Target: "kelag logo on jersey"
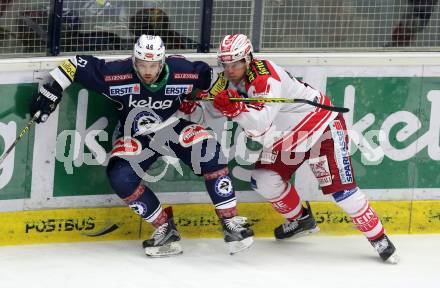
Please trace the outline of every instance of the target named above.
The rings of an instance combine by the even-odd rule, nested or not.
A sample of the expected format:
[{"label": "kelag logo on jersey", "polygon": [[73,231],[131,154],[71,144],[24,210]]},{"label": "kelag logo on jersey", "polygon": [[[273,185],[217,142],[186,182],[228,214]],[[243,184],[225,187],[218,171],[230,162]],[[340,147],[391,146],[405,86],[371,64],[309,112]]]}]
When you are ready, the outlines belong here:
[{"label": "kelag logo on jersey", "polygon": [[187,94],[191,92],[193,87],[193,85],[167,85],[165,88],[165,95],[171,96],[169,95],[177,96],[183,94]]},{"label": "kelag logo on jersey", "polygon": [[130,94],[140,94],[140,85],[139,83],[135,83],[135,84],[124,85],[116,86],[110,86],[109,89],[109,95],[112,96],[122,96]]},{"label": "kelag logo on jersey", "polygon": [[167,100],[159,101],[161,100],[153,101],[152,102],[152,97],[148,97],[148,100],[143,99],[139,100],[133,99],[132,95],[130,95],[128,105],[130,107],[146,108],[155,109],[167,109],[171,107],[173,102],[172,100]]}]

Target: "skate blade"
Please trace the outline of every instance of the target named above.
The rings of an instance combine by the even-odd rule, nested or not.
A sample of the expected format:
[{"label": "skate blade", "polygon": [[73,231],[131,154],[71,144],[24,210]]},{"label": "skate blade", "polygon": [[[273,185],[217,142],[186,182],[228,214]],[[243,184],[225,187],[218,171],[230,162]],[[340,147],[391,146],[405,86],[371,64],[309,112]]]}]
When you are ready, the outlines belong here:
[{"label": "skate blade", "polygon": [[182,254],[183,250],[181,246],[178,242],[172,242],[170,243],[162,246],[154,247],[146,247],[145,250],[145,254],[149,257],[156,258],[167,257],[175,255]]},{"label": "skate blade", "polygon": [[241,252],[247,250],[253,245],[254,241],[253,242],[253,237],[249,237],[239,241],[228,242],[227,244],[230,255],[233,255],[239,252]]},{"label": "skate blade", "polygon": [[385,260],[386,263],[393,264],[398,264],[399,260],[400,262],[400,256],[396,253],[398,252],[394,252],[387,260]]},{"label": "skate blade", "polygon": [[312,234],[318,233],[320,230],[320,229],[317,225],[315,228],[305,231],[298,233],[290,237],[281,239],[276,238],[276,240],[284,241],[288,240],[292,240],[306,236]]}]

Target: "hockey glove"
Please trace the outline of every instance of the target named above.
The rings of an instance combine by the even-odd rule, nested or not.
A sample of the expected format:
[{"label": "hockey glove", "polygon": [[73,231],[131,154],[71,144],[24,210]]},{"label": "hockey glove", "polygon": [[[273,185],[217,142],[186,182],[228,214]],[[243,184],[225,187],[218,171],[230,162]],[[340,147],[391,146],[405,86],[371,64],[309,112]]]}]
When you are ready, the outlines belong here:
[{"label": "hockey glove", "polygon": [[61,99],[62,95],[62,89],[55,81],[52,85],[46,84],[42,85],[39,90],[32,100],[30,110],[31,116],[35,115],[36,112],[39,111],[42,113],[40,115],[36,120],[37,123],[41,123],[46,121],[48,117],[56,108]]},{"label": "hockey glove", "polygon": [[233,102],[228,98],[242,98],[237,91],[232,89],[226,89],[217,94],[214,99],[213,103],[214,107],[220,111],[225,117],[233,118],[237,116],[242,112],[248,111],[246,106],[244,102],[240,101]]},{"label": "hockey glove", "polygon": [[[201,106],[195,101],[189,101],[184,98],[181,103],[179,109],[179,110],[188,115],[194,112],[195,111],[197,106]],[[196,98],[202,99],[208,97],[208,93],[204,91],[199,91],[198,93],[197,91]],[[188,96],[187,98],[190,97],[192,96]]]}]

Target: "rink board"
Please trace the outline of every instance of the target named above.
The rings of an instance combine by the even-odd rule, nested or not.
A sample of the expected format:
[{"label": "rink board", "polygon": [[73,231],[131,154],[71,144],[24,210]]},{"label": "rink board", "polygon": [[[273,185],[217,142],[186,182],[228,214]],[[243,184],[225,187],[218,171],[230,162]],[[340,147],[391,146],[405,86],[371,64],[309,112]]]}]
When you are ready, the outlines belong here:
[{"label": "rink board", "polygon": [[[343,114],[351,137],[352,162],[357,183],[369,199],[393,201],[430,200],[440,200],[440,112],[440,53],[365,53],[351,53],[327,54],[283,54],[257,55],[283,65],[290,73],[327,94],[335,105],[348,107],[351,112]],[[0,166],[0,212],[45,210],[62,208],[101,207],[113,207],[123,205],[110,186],[105,172],[117,119],[111,101],[75,83],[63,92],[63,100],[45,124],[33,127]],[[0,59],[0,155],[11,145],[29,119],[28,108],[30,100],[49,70],[63,61],[63,57],[26,59]],[[229,156],[230,173],[240,202],[263,202],[256,193],[252,193],[249,182],[253,167],[262,149],[255,142],[244,140],[243,131],[230,122],[212,120],[209,124],[222,144],[223,152]],[[150,168],[148,185],[164,203],[211,203],[206,193],[203,178],[194,175],[190,169],[181,163],[165,163],[161,159]],[[292,179],[302,199],[314,201],[331,201],[323,195],[309,167],[305,162],[297,171]],[[215,55],[187,55],[192,60],[203,60],[215,64]],[[115,56],[110,59],[121,58],[125,56]],[[248,197],[240,197],[245,192]]]},{"label": "rink board", "polygon": [[[283,65],[290,73],[327,94],[335,105],[348,107],[351,112],[343,114],[351,137],[351,152],[357,183],[377,209],[389,233],[440,233],[440,112],[440,53],[376,53],[305,54],[288,54],[256,55]],[[129,239],[144,239],[152,232],[150,227],[129,210],[111,188],[105,173],[116,121],[111,102],[75,83],[64,92],[63,100],[45,124],[33,127],[0,166],[0,245],[37,243]],[[189,168],[176,162],[168,163],[160,159],[148,171],[148,185],[163,203],[174,204],[177,224],[184,237],[221,237],[218,220],[214,214],[202,177],[195,176]],[[0,60],[0,155],[10,146],[29,119],[27,111],[32,95],[50,70],[63,61],[64,57]],[[243,132],[233,124],[212,121],[208,126],[213,129],[230,161],[229,166],[241,214],[249,217],[257,236],[272,236],[272,230],[283,221],[258,194],[251,190],[249,183],[254,163],[262,150],[255,143],[243,141]],[[297,171],[292,179],[302,199],[312,201],[315,215],[323,234],[338,235],[357,233],[350,221],[330,200],[329,195],[323,195],[309,167],[306,163]],[[192,60],[203,60],[215,65],[215,54],[187,55]],[[112,56],[111,60],[125,57]]]},{"label": "rink board", "polygon": [[[124,207],[64,209],[15,212],[6,212],[0,213],[2,224],[0,228],[0,245],[11,245],[65,242],[116,240],[132,240],[149,238],[152,231],[151,225],[142,220],[128,208]],[[440,233],[440,201],[372,201],[373,206],[379,214],[388,233],[397,234]],[[179,204],[173,206],[175,221],[179,230],[184,238],[218,238],[223,236],[220,230],[219,221],[210,204]],[[311,202],[313,212],[321,230],[320,235],[347,235],[360,233],[353,226],[349,217],[332,202]],[[284,222],[282,218],[268,203],[240,203],[238,207],[240,215],[246,216],[251,224],[257,237],[273,237],[273,228]]]}]

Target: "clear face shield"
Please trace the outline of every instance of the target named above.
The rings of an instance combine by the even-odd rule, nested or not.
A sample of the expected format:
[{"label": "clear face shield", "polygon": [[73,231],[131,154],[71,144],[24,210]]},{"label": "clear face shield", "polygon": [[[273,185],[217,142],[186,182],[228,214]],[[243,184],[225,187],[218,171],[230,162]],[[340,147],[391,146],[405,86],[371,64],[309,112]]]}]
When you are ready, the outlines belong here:
[{"label": "clear face shield", "polygon": [[161,61],[142,61],[144,60],[135,59],[134,65],[136,69],[138,76],[147,84],[153,84],[157,79],[158,78],[161,71],[162,65]]},{"label": "clear face shield", "polygon": [[227,63],[220,63],[224,70],[226,78],[234,83],[238,83],[242,80],[245,75],[247,68],[247,64],[245,60],[246,59],[241,59],[241,60],[233,62]]}]

